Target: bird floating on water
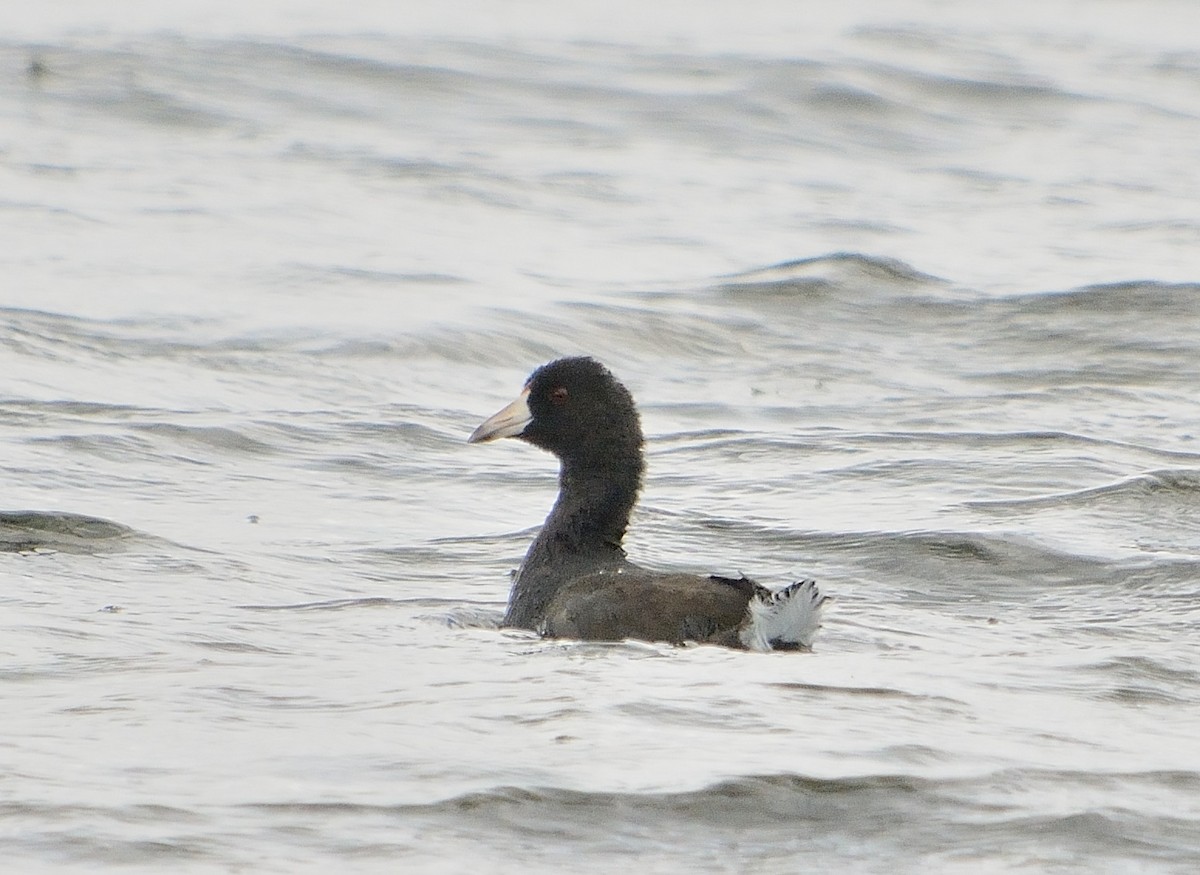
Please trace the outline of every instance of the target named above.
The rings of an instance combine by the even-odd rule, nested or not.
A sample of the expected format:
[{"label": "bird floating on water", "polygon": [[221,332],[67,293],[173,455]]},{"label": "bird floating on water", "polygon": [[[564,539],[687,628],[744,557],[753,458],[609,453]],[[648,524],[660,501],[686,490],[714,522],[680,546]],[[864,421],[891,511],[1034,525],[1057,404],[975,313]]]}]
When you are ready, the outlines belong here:
[{"label": "bird floating on water", "polygon": [[608,641],[632,639],[678,643],[699,642],[757,651],[811,649],[826,599],[812,580],[801,581],[774,592],[748,578],[648,570],[629,561],[621,544],[641,486],[644,467],[643,440],[639,417],[631,394],[602,364],[588,357],[562,358],[535,369],[518,398],[479,425],[467,440],[474,444],[512,436],[549,451],[560,460],[559,497],[515,575],[504,621],[506,626],[535,630],[547,637]]}]

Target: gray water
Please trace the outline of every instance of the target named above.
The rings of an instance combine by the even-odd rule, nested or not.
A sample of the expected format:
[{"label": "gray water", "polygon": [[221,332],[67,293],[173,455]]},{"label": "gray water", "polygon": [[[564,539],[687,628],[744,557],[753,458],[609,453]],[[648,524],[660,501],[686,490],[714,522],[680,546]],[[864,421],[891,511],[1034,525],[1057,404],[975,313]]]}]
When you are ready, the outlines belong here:
[{"label": "gray water", "polygon": [[[6,10],[0,36],[0,837],[6,871],[834,872],[1194,872],[1200,857],[1200,84],[1200,7],[1188,2],[862,3],[801,10],[794,3],[357,5],[109,2]],[[535,365],[569,352],[601,357],[635,392],[649,437],[648,481],[626,546],[642,564],[753,576],[773,586],[813,575],[834,598],[814,654],[748,654],[714,648],[548,641],[498,626],[512,570],[554,498],[554,460],[519,442],[467,447],[471,428],[513,396]]]}]

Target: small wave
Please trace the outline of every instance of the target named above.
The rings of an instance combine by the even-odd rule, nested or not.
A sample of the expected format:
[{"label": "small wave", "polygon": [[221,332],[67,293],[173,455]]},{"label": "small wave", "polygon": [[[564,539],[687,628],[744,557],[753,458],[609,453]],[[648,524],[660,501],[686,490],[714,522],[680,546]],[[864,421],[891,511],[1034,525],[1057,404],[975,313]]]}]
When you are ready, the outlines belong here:
[{"label": "small wave", "polygon": [[[954,851],[969,858],[1020,843],[1024,852],[1073,853],[1092,860],[1191,853],[1179,840],[1180,822],[1160,812],[1162,798],[1184,799],[1200,791],[1200,773],[1193,771],[1153,771],[1126,773],[1060,770],[1015,769],[942,779],[898,773],[824,778],[785,773],[737,777],[685,792],[613,792],[510,786],[467,793],[437,802],[385,805],[316,801],[246,805],[246,812],[282,816],[290,823],[383,818],[406,824],[421,822],[426,829],[450,829],[503,840],[506,846],[518,847],[554,836],[553,848],[561,850],[564,839],[577,851],[588,846],[636,848],[651,854],[669,839],[675,863],[688,854],[710,856],[712,846],[733,842],[751,856],[795,863],[798,854],[815,851],[830,841],[861,849],[851,856],[864,860],[884,852],[901,852],[911,858]],[[1082,800],[1045,815],[1040,799],[1049,793],[1059,800]],[[908,760],[928,758],[927,750],[905,752]]]},{"label": "small wave", "polygon": [[296,262],[292,266],[297,276],[303,279],[341,286],[348,280],[388,286],[395,285],[442,286],[466,284],[468,280],[462,277],[445,273],[406,273],[393,271],[373,270],[351,265],[325,265]]},{"label": "small wave", "polygon": [[1142,704],[1183,704],[1195,701],[1197,691],[1200,691],[1200,672],[1187,668],[1174,668],[1157,659],[1144,656],[1131,655],[1116,657],[1079,668],[1083,672],[1099,679],[1106,685],[1102,697],[1119,703]]},{"label": "small wave", "polygon": [[896,532],[877,532],[815,533],[807,537],[807,541],[834,550],[859,551],[877,549],[889,555],[894,561],[900,561],[905,554],[966,561],[991,565],[999,565],[1013,563],[1052,566],[1075,559],[1072,555],[1040,546],[1024,538],[976,532],[920,530]]},{"label": "small wave", "polygon": [[792,298],[805,295],[828,294],[835,291],[849,289],[876,294],[889,289],[896,291],[938,287],[945,285],[943,280],[922,272],[899,260],[849,252],[840,252],[827,255],[789,261],[724,277],[717,289],[724,292],[757,299]]},{"label": "small wave", "polygon": [[870,698],[916,700],[922,703],[937,702],[957,706],[965,706],[967,703],[947,697],[914,693],[890,687],[854,686],[844,686],[797,682],[775,682],[766,685],[779,689],[823,696],[832,695]]},{"label": "small wave", "polygon": [[844,435],[843,441],[881,442],[885,443],[944,444],[959,446],[1027,449],[1031,446],[1054,444],[1069,447],[1094,448],[1111,448],[1132,451],[1145,456],[1167,460],[1200,460],[1200,453],[1167,449],[1123,441],[1054,430],[1032,430],[1028,431],[896,431]]},{"label": "small wave", "polygon": [[462,629],[474,629],[497,630],[502,627],[504,613],[502,609],[472,605],[458,605],[446,611],[432,615],[425,615],[420,619],[429,619],[442,623],[451,628]]},{"label": "small wave", "polygon": [[405,599],[382,597],[364,597],[360,598],[348,598],[285,604],[248,604],[238,605],[238,609],[254,611],[332,611],[367,608],[398,607],[402,606],[428,608],[459,608],[462,604],[461,600],[422,597]]},{"label": "small wave", "polygon": [[[215,451],[229,455],[265,456],[275,454],[277,447],[249,435],[245,429],[222,426],[186,425],[174,422],[151,421],[125,422],[132,418],[128,410],[117,408],[102,408],[77,413],[105,426],[126,430],[115,433],[98,432],[34,437],[27,439],[29,443],[47,444],[74,452],[127,462],[137,458],[158,461],[165,457],[194,464],[209,464],[210,458],[195,455],[196,451]],[[137,418],[150,420],[167,415],[162,411],[140,410]],[[109,422],[103,420],[103,414],[110,414]]]},{"label": "small wave", "polygon": [[288,651],[277,648],[267,647],[242,641],[222,640],[198,640],[193,642],[193,645],[201,648],[220,652],[254,654],[287,655]]},{"label": "small wave", "polygon": [[226,427],[208,426],[190,426],[173,423],[138,423],[131,426],[134,430],[184,443],[200,445],[209,448],[251,455],[265,455],[272,454],[275,448],[238,430]]},{"label": "small wave", "polygon": [[984,500],[965,502],[965,506],[979,509],[996,511],[1067,507],[1081,507],[1125,501],[1142,502],[1149,498],[1168,500],[1182,499],[1192,503],[1200,494],[1200,469],[1166,469],[1144,473],[1116,483],[1074,491],[1025,498]]},{"label": "small wave", "polygon": [[[112,361],[143,358],[179,359],[192,357],[198,352],[273,352],[294,347],[296,343],[292,337],[225,337],[216,332],[208,339],[201,338],[201,329],[213,327],[216,323],[200,317],[162,317],[101,320],[33,309],[0,307],[0,335],[10,349],[20,354],[50,361],[76,362],[82,357]],[[102,404],[101,409],[133,409]],[[81,405],[85,402],[62,402]]]},{"label": "small wave", "polygon": [[1028,598],[1029,592],[1024,585],[1052,582],[1109,580],[1118,574],[1126,578],[1134,567],[1047,546],[1022,535],[964,530],[844,531],[800,530],[737,517],[701,517],[694,513],[678,514],[660,509],[644,508],[639,511],[646,529],[665,519],[679,538],[680,521],[746,539],[761,545],[784,545],[786,554],[822,557],[822,562],[841,562],[873,577],[922,582],[918,586],[927,596],[939,591],[946,584],[954,584],[955,588],[972,589],[985,581],[993,598]]},{"label": "small wave", "polygon": [[354,54],[342,52],[333,46],[322,48],[244,40],[235,42],[201,46],[206,51],[215,51],[244,66],[263,65],[274,69],[288,80],[306,81],[325,77],[359,89],[373,88],[386,93],[400,92],[445,97],[475,82],[475,76],[467,71],[459,71],[447,67],[408,63],[363,56],[363,43],[357,43]]},{"label": "small wave", "polygon": [[919,530],[899,532],[878,532],[814,533],[802,539],[806,549],[828,561],[839,559],[873,580],[903,580],[908,587],[916,586],[922,600],[937,602],[984,598],[990,603],[1024,602],[1042,597],[1048,587],[1056,588],[1075,583],[1083,585],[1119,584],[1130,576],[1135,565],[1111,562],[1094,556],[1046,546],[1027,536],[969,531]]},{"label": "small wave", "polygon": [[391,607],[405,603],[405,600],[380,597],[367,597],[365,598],[349,598],[297,603],[269,605],[263,604],[251,604],[237,605],[239,609],[254,611],[330,611],[361,608]]},{"label": "small wave", "polygon": [[98,402],[75,400],[5,400],[0,405],[0,415],[14,415],[18,417],[47,417],[51,418],[111,416],[115,418],[128,418],[136,414],[148,413],[150,409],[124,404],[113,404]]},{"label": "small wave", "polygon": [[42,103],[58,103],[75,107],[90,115],[103,115],[153,126],[197,130],[215,130],[235,123],[235,117],[214,108],[211,103],[196,98],[195,89],[186,88],[175,78],[179,71],[167,66],[167,62],[186,63],[189,55],[181,41],[170,40],[157,46],[143,46],[144,52],[127,48],[93,49],[67,45],[44,48],[30,65],[30,81],[36,84],[36,99]]},{"label": "small wave", "polygon": [[[249,806],[254,809],[343,815],[389,812],[399,815],[468,815],[475,819],[510,824],[523,830],[541,831],[553,823],[574,823],[577,828],[602,821],[611,829],[614,819],[635,822],[643,816],[661,819],[664,815],[707,823],[733,824],[769,823],[777,818],[793,818],[805,801],[847,799],[881,793],[902,796],[920,791],[932,782],[908,776],[884,775],[838,779],[820,779],[788,774],[747,777],[724,781],[696,791],[656,793],[593,792],[554,788],[503,787],[470,793],[437,802],[387,806],[329,803],[268,804]],[[832,807],[826,816],[832,818]]]},{"label": "small wave", "polygon": [[114,549],[138,534],[134,529],[102,518],[63,512],[27,511],[0,511],[0,552],[23,553],[45,551],[56,551],[85,554]]},{"label": "small wave", "polygon": [[[461,600],[422,597],[405,599],[382,597],[363,597],[285,604],[245,604],[236,606],[241,610],[265,612],[325,612],[364,609],[393,608],[415,608],[428,611],[417,616],[418,620],[429,622],[455,629],[474,629],[497,630],[502,626],[503,611],[494,606],[465,603]],[[218,649],[223,649],[224,644],[207,644]]]},{"label": "small wave", "polygon": [[885,70],[887,75],[906,79],[908,84],[927,97],[988,104],[994,107],[1010,106],[1026,115],[1032,107],[1041,104],[1058,105],[1066,101],[1085,100],[1083,96],[1061,90],[1047,83],[972,79],[934,74],[910,69],[895,68]]},{"label": "small wave", "polygon": [[1018,312],[1037,315],[1084,313],[1092,317],[1121,316],[1133,317],[1141,321],[1153,316],[1184,317],[1193,318],[1200,314],[1200,283],[1166,283],[1146,280],[1090,285],[1064,291],[1014,295],[1000,299],[998,303],[1012,306]]},{"label": "small wave", "polygon": [[111,352],[114,341],[112,330],[99,321],[36,309],[0,307],[0,330],[7,346],[17,353],[55,360],[66,358],[73,350],[80,349],[106,353]]},{"label": "small wave", "polygon": [[372,349],[372,354],[408,360],[452,360],[459,364],[464,350],[472,350],[472,364],[481,368],[500,366],[509,372],[518,367],[523,379],[535,366],[563,355],[595,354],[604,349],[620,350],[625,362],[640,360],[657,366],[665,355],[698,362],[724,360],[753,339],[761,341],[763,326],[752,317],[740,318],[728,313],[719,323],[706,313],[667,312],[662,309],[610,300],[601,304],[577,301],[549,305],[536,313],[519,313],[500,308],[488,312],[486,329],[466,326],[439,325],[422,332],[380,341]]}]

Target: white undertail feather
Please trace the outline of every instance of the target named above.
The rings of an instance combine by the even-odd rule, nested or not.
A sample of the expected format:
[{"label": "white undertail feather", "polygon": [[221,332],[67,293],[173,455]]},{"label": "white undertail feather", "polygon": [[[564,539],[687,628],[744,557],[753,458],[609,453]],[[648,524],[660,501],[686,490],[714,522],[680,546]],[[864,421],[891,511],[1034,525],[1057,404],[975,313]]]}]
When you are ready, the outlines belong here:
[{"label": "white undertail feather", "polygon": [[783,646],[810,648],[820,626],[820,617],[827,598],[821,594],[813,580],[805,580],[790,585],[775,593],[752,598],[748,605],[746,618],[739,632],[739,640],[749,650],[764,652]]}]

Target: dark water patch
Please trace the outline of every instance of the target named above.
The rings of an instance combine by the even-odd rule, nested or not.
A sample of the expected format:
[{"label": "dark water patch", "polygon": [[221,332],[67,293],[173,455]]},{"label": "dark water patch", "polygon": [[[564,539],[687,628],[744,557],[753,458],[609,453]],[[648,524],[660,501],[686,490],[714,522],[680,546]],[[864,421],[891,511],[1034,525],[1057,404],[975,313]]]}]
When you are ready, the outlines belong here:
[{"label": "dark water patch", "polygon": [[124,525],[100,518],[64,512],[32,511],[0,511],[0,552],[25,552],[45,549],[70,553],[87,554],[119,549],[138,536],[138,532]]}]

